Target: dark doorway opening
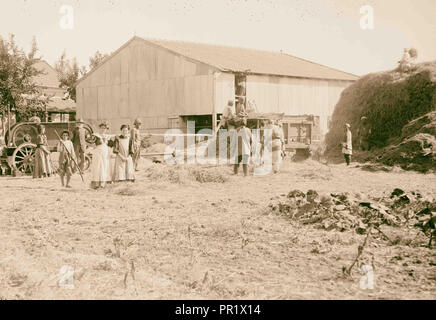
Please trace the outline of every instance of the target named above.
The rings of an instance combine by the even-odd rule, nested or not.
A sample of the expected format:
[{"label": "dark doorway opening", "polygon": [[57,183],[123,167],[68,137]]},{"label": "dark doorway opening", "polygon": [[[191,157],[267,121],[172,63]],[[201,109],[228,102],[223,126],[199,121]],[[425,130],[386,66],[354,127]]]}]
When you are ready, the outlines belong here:
[{"label": "dark doorway opening", "polygon": [[183,126],[184,131],[188,130],[187,129],[187,125],[188,121],[194,121],[195,123],[195,133],[197,133],[202,129],[213,129],[212,122],[212,115],[201,115],[193,116],[195,115],[189,116],[182,116]]}]

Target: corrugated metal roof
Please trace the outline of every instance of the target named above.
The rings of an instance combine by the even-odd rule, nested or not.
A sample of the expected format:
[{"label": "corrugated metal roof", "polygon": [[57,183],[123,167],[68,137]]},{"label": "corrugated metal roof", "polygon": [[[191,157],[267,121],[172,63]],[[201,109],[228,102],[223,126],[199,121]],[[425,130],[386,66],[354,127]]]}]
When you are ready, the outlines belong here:
[{"label": "corrugated metal roof", "polygon": [[171,51],[195,60],[215,67],[223,71],[240,72],[248,71],[255,74],[264,74],[282,76],[324,79],[347,80],[357,80],[358,76],[299,58],[280,52],[271,52],[244,48],[177,41],[175,41],[141,38],[143,40],[165,48]]},{"label": "corrugated metal roof", "polygon": [[55,88],[59,88],[60,82],[59,84],[58,76],[56,70],[45,61],[44,60],[40,60],[34,64],[34,67],[39,70],[43,72],[33,78],[35,83],[39,86],[50,87]]}]

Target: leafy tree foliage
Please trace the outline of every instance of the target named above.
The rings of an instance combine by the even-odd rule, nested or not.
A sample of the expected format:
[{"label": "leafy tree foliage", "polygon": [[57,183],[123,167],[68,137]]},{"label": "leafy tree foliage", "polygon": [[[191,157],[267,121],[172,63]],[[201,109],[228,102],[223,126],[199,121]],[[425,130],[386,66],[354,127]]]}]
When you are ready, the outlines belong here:
[{"label": "leafy tree foliage", "polygon": [[76,90],[75,85],[81,75],[82,75],[86,72],[83,67],[79,67],[76,57],[69,61],[66,57],[66,53],[63,52],[59,60],[56,62],[54,67],[58,74],[58,78],[60,82],[60,87],[67,89],[69,95],[72,100],[76,101]]},{"label": "leafy tree foliage", "polygon": [[0,115],[2,118],[2,124],[4,125],[4,119],[7,117],[8,111],[15,114],[17,121],[25,121],[35,115],[43,118],[45,107],[48,102],[48,97],[44,97],[34,82],[34,77],[43,73],[35,67],[35,63],[39,61],[40,58],[36,56],[38,50],[35,38],[33,39],[30,52],[26,54],[22,49],[18,47],[15,41],[14,35],[10,35],[9,39],[4,39],[0,36]]},{"label": "leafy tree foliage", "polygon": [[103,54],[98,51],[94,54],[94,56],[89,57],[89,66],[90,70],[92,70],[98,66],[104,59],[108,57],[108,54]]},{"label": "leafy tree foliage", "polygon": [[[61,56],[57,62],[56,62],[54,67],[58,74],[58,79],[59,79],[61,88],[66,88],[69,94],[70,98],[76,101],[76,83],[80,78],[82,76],[86,74],[88,70],[86,66],[79,66],[76,58],[70,59],[72,60],[67,59],[65,51]],[[107,54],[103,54],[98,51],[93,55],[89,59],[89,69],[91,70],[98,66],[108,55]]]}]

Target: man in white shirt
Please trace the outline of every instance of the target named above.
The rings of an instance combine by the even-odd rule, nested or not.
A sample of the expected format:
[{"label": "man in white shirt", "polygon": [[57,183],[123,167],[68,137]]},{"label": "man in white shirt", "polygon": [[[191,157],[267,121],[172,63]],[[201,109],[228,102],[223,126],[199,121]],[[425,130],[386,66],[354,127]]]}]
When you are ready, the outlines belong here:
[{"label": "man in white shirt", "polygon": [[347,165],[348,166],[349,166],[351,162],[352,148],[352,134],[350,128],[350,124],[346,123],[348,124],[345,124],[345,140],[342,144],[342,152],[344,155]]}]

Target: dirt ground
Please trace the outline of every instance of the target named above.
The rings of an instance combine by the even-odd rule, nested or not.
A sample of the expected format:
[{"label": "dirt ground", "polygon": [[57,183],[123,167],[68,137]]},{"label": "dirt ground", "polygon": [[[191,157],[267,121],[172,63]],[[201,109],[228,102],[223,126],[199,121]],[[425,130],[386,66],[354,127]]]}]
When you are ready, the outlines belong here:
[{"label": "dirt ground", "polygon": [[[341,232],[318,230],[309,225],[304,226],[278,215],[268,213],[265,209],[272,198],[285,194],[294,189],[305,191],[313,189],[319,192],[348,192],[376,196],[388,195],[396,187],[432,196],[436,194],[436,174],[422,174],[397,170],[390,172],[370,172],[343,165],[325,165],[311,160],[301,163],[284,163],[281,174],[266,176],[234,177],[230,166],[219,167],[229,181],[222,183],[175,183],[148,177],[147,172],[156,166],[144,159],[136,183],[112,185],[103,190],[92,190],[76,175],[73,179],[73,189],[61,189],[58,177],[35,180],[29,177],[0,177],[0,299],[436,299],[436,259],[433,251],[425,247],[426,239],[418,236],[414,246],[390,245],[373,240],[365,250],[374,255],[375,289],[365,291],[359,287],[360,271],[355,267],[351,278],[343,278],[342,267],[351,264],[364,237],[352,231]],[[74,288],[69,289],[58,285],[62,266],[69,266],[74,269]],[[416,238],[416,229],[400,231],[402,237]],[[399,231],[386,229],[386,233]]]}]

